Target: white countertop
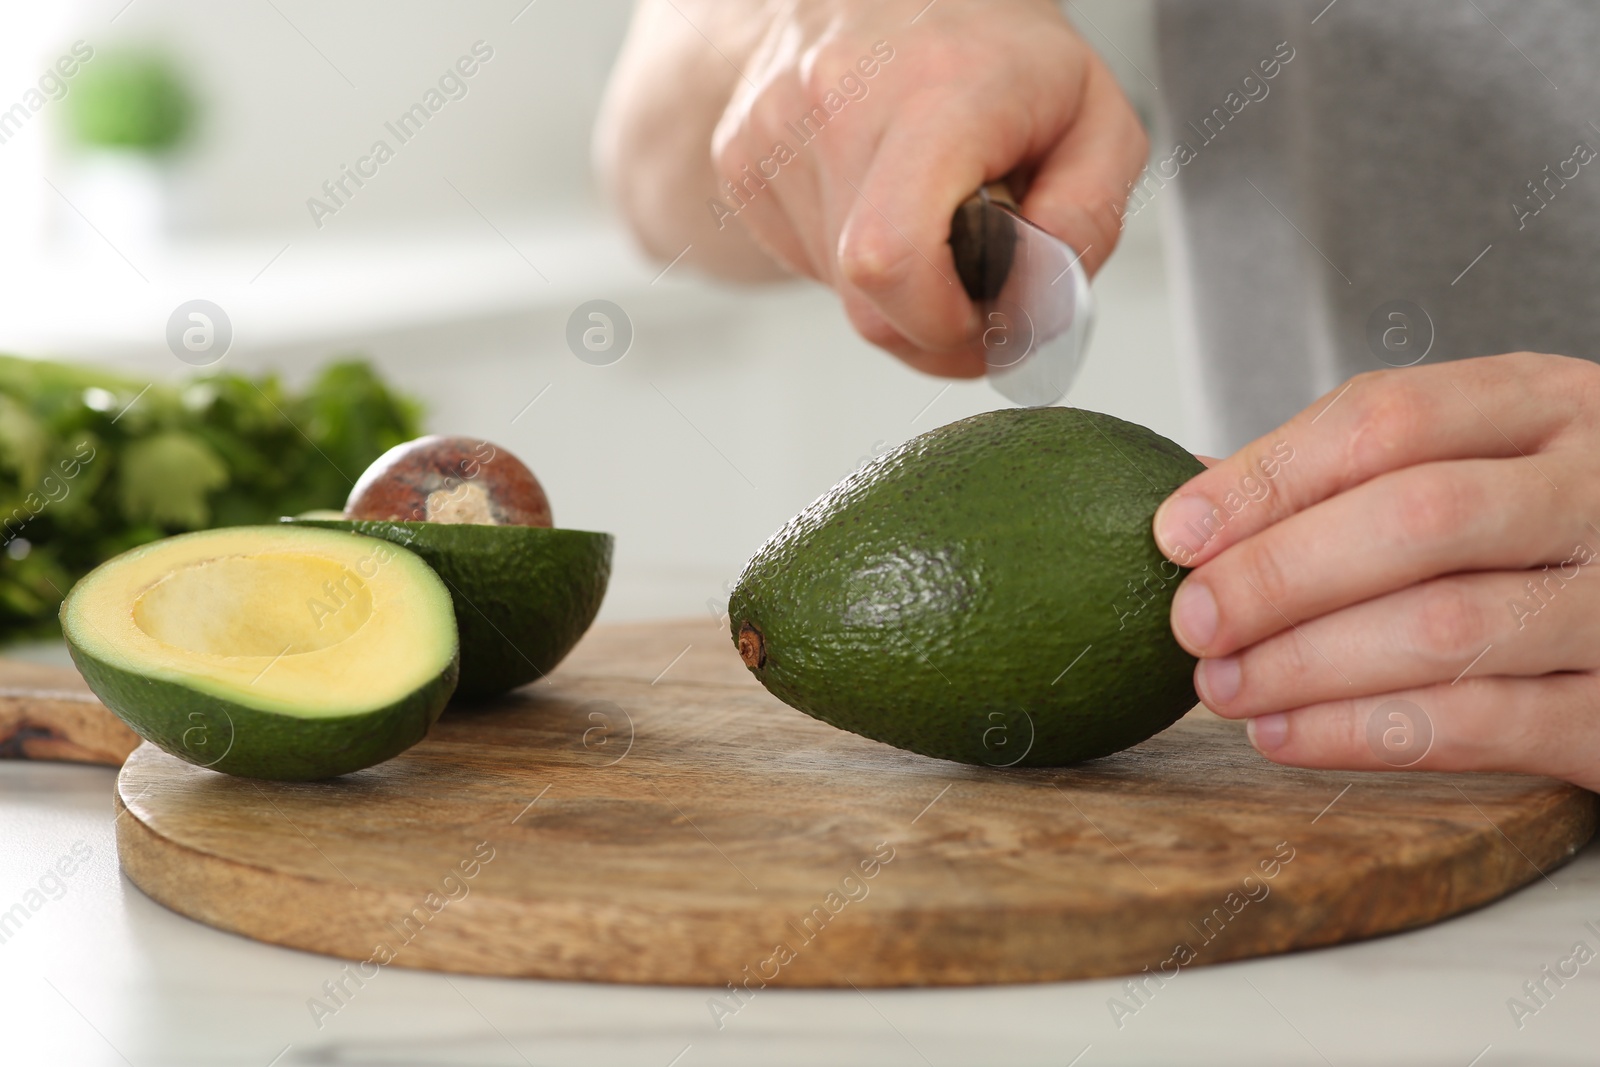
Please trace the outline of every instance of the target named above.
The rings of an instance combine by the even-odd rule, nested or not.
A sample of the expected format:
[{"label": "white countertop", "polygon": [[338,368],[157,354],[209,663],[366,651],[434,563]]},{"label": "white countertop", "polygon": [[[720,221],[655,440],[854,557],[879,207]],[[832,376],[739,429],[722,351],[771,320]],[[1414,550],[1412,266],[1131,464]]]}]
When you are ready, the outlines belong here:
[{"label": "white countertop", "polygon": [[1600,958],[1583,968],[1518,1027],[1507,1004],[1526,983],[1570,956],[1577,941],[1600,952],[1600,886],[1600,845],[1499,903],[1429,928],[1360,944],[1184,971],[1117,1028],[1107,1002],[1124,995],[1116,980],[978,989],[762,992],[719,1032],[706,1003],[712,991],[486,979],[387,968],[318,1029],[306,1003],[343,963],[230,935],[180,917],[148,899],[117,870],[111,809],[114,772],[100,768],[0,761],[0,912],[8,909],[76,847],[84,860],[0,946],[0,1061],[7,1065],[290,1067],[313,1064],[699,1067],[703,1065],[820,1064],[927,1067],[1016,1064],[1091,1067],[1107,1064],[1436,1065],[1591,1064],[1600,1059]]}]

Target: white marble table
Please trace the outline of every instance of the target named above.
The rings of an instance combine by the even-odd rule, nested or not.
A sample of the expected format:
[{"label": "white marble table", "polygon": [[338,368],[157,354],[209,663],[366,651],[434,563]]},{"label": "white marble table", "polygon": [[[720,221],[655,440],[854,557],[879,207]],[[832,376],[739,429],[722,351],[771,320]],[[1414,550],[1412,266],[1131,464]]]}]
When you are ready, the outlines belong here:
[{"label": "white marble table", "polygon": [[[1433,927],[1375,941],[1283,957],[1185,970],[1118,1028],[1107,1002],[1124,994],[1118,981],[961,990],[763,991],[719,1032],[707,1005],[709,991],[468,978],[386,968],[318,1028],[306,1003],[340,973],[340,962],[220,933],[157,906],[122,877],[116,864],[111,808],[112,770],[0,761],[0,917],[17,902],[40,905],[0,943],[0,1058],[5,1067],[129,1065],[136,1067],[293,1067],[297,1065],[567,1065],[637,1067],[817,1064],[928,1067],[1017,1064],[1092,1067],[1114,1064],[1424,1065],[1450,1067],[1600,1063],[1600,958],[1566,981],[1519,1028],[1507,1003],[1528,983],[1569,956],[1579,940],[1600,952],[1600,900],[1600,844],[1505,901]],[[65,856],[71,875],[47,877]]]}]

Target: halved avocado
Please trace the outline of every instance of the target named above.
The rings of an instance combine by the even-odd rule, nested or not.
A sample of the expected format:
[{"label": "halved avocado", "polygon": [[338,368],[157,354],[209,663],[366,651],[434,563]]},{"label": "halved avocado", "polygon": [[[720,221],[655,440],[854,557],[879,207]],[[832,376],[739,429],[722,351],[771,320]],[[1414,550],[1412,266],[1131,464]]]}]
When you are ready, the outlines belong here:
[{"label": "halved avocado", "polygon": [[435,569],[449,588],[454,604],[461,645],[461,676],[455,697],[465,701],[485,700],[542,677],[561,661],[591,625],[607,589],[614,538],[608,533],[532,526],[382,521],[288,519],[296,525],[354,532],[404,545]]},{"label": "halved avocado", "polygon": [[227,528],[181,535],[137,548],[107,561],[77,583],[62,604],[61,623],[72,658],[94,693],[140,735],[180,759],[228,773],[276,780],[314,780],[351,772],[391,758],[421,740],[448,701],[458,678],[458,642],[449,594],[440,578],[418,557],[386,541],[339,532],[281,526]]}]

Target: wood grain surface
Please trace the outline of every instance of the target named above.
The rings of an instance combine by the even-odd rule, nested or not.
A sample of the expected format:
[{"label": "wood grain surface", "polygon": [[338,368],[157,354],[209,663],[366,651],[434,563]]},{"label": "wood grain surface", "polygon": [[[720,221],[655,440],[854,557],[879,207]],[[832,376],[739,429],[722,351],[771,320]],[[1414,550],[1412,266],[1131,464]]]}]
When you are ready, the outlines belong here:
[{"label": "wood grain surface", "polygon": [[232,778],[185,764],[145,744],[129,758],[118,780],[118,847],[127,876],[167,907],[227,931],[352,960],[356,978],[390,965],[496,975],[718,986],[730,1013],[761,986],[878,986],[1028,982],[1138,972],[1149,989],[1191,966],[1346,941],[1433,922],[1496,899],[1565,861],[1595,832],[1597,797],[1551,780],[1508,775],[1350,774],[1279,769],[1251,751],[1239,726],[1198,711],[1138,748],[1073,769],[1016,771],[964,766],[908,754],[828,727],[782,705],[750,680],[721,627],[703,622],[597,628],[551,678],[486,709],[448,712],[423,744],[385,764],[330,782],[294,785]]},{"label": "wood grain surface", "polygon": [[0,660],[0,757],[81,762],[120,766],[142,740],[99,702],[74,670],[14,660]]}]

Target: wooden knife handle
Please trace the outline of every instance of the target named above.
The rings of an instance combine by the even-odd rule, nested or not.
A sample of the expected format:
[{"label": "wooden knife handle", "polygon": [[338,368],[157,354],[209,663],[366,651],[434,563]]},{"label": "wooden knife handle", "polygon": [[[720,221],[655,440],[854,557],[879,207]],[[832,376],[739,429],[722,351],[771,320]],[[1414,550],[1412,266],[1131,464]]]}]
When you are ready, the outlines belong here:
[{"label": "wooden knife handle", "polygon": [[62,690],[8,687],[0,689],[0,758],[80,762],[119,767],[141,742],[137,735],[91,694]]},{"label": "wooden knife handle", "polygon": [[1002,180],[987,184],[960,205],[952,219],[950,242],[958,274],[969,297],[976,303],[991,301],[998,296],[1010,271],[1015,251],[1015,230],[986,206],[990,203],[999,203],[1016,211],[1017,203],[1007,182]]}]

